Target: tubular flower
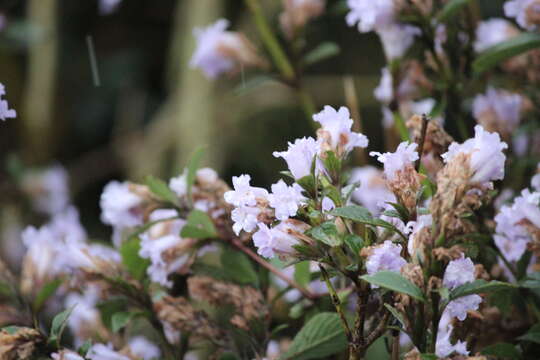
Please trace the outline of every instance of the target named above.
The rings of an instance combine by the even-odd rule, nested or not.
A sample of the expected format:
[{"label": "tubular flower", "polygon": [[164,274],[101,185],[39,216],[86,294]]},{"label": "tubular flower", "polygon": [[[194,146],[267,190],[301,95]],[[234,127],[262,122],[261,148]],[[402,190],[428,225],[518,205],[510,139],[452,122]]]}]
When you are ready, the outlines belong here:
[{"label": "tubular flower", "polygon": [[295,183],[289,186],[282,180],[279,181],[271,186],[272,192],[268,197],[269,206],[275,209],[275,217],[279,220],[285,220],[296,215],[299,206],[304,203],[306,199],[302,194],[302,189],[299,185]]},{"label": "tubular flower", "polygon": [[407,264],[406,260],[400,256],[402,248],[401,245],[395,244],[388,240],[382,244],[374,247],[367,259],[366,265],[367,273],[371,275],[381,271],[388,271],[399,272],[403,266]]},{"label": "tubular flower", "polygon": [[253,234],[253,240],[254,244],[257,248],[257,252],[262,256],[268,258],[272,258],[277,254],[278,256],[285,257],[295,254],[296,252],[293,246],[299,243],[298,235],[303,234],[309,227],[306,223],[292,219],[284,221],[270,229],[265,223],[259,223],[258,226],[259,230]]},{"label": "tubular flower", "polygon": [[[310,137],[306,138],[297,139],[293,144],[289,142],[287,151],[277,152],[272,153],[274,157],[282,157],[286,162],[291,173],[296,180],[306,176],[310,175],[313,162],[321,147],[320,142]],[[317,160],[315,168],[316,174],[320,170],[320,166]]]}]

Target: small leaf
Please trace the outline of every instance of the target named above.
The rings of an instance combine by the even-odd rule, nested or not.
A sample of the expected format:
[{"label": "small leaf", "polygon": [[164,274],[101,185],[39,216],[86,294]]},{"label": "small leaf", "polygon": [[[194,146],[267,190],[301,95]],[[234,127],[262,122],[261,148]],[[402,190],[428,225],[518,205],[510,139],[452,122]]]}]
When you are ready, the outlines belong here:
[{"label": "small leaf", "polygon": [[206,146],[199,146],[193,153],[188,161],[187,170],[186,184],[187,188],[187,196],[191,204],[192,202],[192,196],[191,198],[193,184],[195,183],[196,178],[196,174],[200,164],[201,159],[204,154]]},{"label": "small leaf", "polygon": [[204,212],[196,209],[191,211],[187,218],[187,222],[182,229],[180,235],[185,238],[204,239],[217,237],[217,232],[213,223],[209,216]]},{"label": "small leaf", "polygon": [[137,236],[133,237],[130,237],[127,241],[123,242],[120,248],[120,252],[122,259],[122,263],[130,274],[137,280],[141,280],[144,278],[147,269],[150,264],[149,259],[145,259],[140,257],[139,253],[140,249],[140,238]]},{"label": "small leaf", "polygon": [[136,313],[130,312],[118,312],[114,314],[113,314],[111,318],[111,328],[114,333],[118,332],[118,331],[126,326]]},{"label": "small leaf", "polygon": [[517,287],[512,284],[499,281],[492,281],[488,282],[480,279],[460,286],[454,289],[450,292],[449,299],[451,301],[461,297],[473,294],[488,293],[506,289],[512,289]]},{"label": "small leaf", "polygon": [[481,352],[482,355],[494,356],[498,358],[509,359],[515,360],[523,358],[522,357],[521,353],[517,350],[515,346],[509,343],[496,343],[498,344],[491,345],[484,348]]},{"label": "small leaf", "polygon": [[39,312],[47,300],[55,293],[59,286],[63,283],[62,279],[58,278],[47,283],[43,286],[35,298],[33,302],[32,307],[35,312]]},{"label": "small leaf", "polygon": [[455,15],[465,6],[471,1],[469,0],[451,0],[443,8],[438,16],[438,21],[441,22],[445,22],[447,21]]},{"label": "small leaf", "polygon": [[286,360],[291,359],[297,360],[318,359],[327,357],[345,350],[347,346],[346,338],[337,313],[319,313],[309,320],[295,337],[287,352],[280,357],[281,360]]},{"label": "small leaf", "polygon": [[522,33],[506,41],[500,43],[491,47],[479,55],[477,59],[473,63],[473,69],[478,75],[488,70],[503,61],[530,50],[540,47],[540,34],[536,33]]},{"label": "small leaf", "polygon": [[164,181],[153,176],[149,175],[144,178],[145,183],[149,189],[158,199],[162,201],[171,203],[178,206],[178,198],[176,194],[172,191]]},{"label": "small leaf", "polygon": [[259,285],[259,279],[253,265],[249,259],[242,253],[229,248],[225,248],[220,257],[223,270],[228,278],[240,284],[251,284],[255,286]]},{"label": "small leaf", "polygon": [[360,236],[352,234],[349,234],[344,237],[344,241],[351,250],[355,255],[359,256],[361,250],[364,246],[364,241]]},{"label": "small leaf", "polygon": [[306,286],[310,283],[311,279],[310,262],[308,261],[303,261],[295,264],[294,279],[300,286]]},{"label": "small leaf", "polygon": [[342,241],[339,235],[336,227],[333,222],[329,221],[324,223],[319,226],[313,228],[308,231],[308,234],[314,238],[332,247],[338,246],[342,244]]},{"label": "small leaf", "polygon": [[59,313],[53,318],[51,328],[49,339],[49,343],[56,344],[60,342],[62,334],[67,324],[68,319],[76,305],[75,305]]},{"label": "small leaf", "polygon": [[340,53],[340,48],[336,43],[330,42],[323,42],[314,49],[307,53],[304,57],[303,61],[304,65],[308,66],[327,59],[336,55]]},{"label": "small leaf", "polygon": [[390,305],[385,303],[384,305],[391,314],[399,321],[403,328],[406,328],[406,324],[404,320],[403,315],[394,307]]},{"label": "small leaf", "polygon": [[539,344],[540,344],[540,324],[535,324],[537,325],[532,326],[527,333],[517,338],[518,340],[525,341],[533,342]]},{"label": "small leaf", "polygon": [[389,271],[381,271],[371,275],[365,275],[360,278],[372,284],[397,292],[403,293],[408,295],[415,299],[420,301],[424,301],[424,297],[421,289],[398,273]]},{"label": "small leaf", "polygon": [[79,355],[85,357],[87,353],[92,345],[92,340],[88,339],[79,347],[77,351]]}]

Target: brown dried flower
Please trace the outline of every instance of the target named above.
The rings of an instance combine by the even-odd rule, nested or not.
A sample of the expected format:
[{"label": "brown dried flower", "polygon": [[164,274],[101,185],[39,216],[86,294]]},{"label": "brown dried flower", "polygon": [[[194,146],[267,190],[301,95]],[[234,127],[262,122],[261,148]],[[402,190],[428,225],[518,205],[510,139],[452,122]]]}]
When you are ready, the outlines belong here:
[{"label": "brown dried flower", "polygon": [[290,39],[294,38],[298,31],[300,29],[304,27],[308,21],[319,16],[323,13],[325,6],[325,0],[283,0],[283,5],[284,9],[279,18],[281,27],[286,36]]},{"label": "brown dried flower", "polygon": [[12,333],[5,330],[0,330],[0,359],[5,360],[19,360],[32,359],[33,354],[36,349],[37,345],[43,342],[45,338],[40,332],[34,329],[23,327],[17,329]]}]

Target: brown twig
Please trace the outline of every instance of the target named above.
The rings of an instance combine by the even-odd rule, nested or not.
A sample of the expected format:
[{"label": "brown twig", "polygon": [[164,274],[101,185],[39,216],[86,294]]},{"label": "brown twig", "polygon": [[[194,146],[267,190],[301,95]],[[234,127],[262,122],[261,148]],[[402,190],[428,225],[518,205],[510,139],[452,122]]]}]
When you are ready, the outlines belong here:
[{"label": "brown twig", "polygon": [[303,296],[311,300],[314,300],[318,297],[305,288],[301,286],[292,279],[286,276],[276,268],[268,262],[263,259],[250,249],[242,243],[239,239],[233,238],[231,243],[241,251],[247,255],[260,265],[262,266],[284,281],[290,286],[296,289],[301,292]]},{"label": "brown twig", "polygon": [[425,115],[427,114],[423,114],[422,117],[422,122],[421,135],[419,145],[419,157],[415,165],[416,171],[418,172],[420,168],[421,165],[421,161],[424,147],[425,140],[427,132],[428,122],[429,124],[429,118]]}]

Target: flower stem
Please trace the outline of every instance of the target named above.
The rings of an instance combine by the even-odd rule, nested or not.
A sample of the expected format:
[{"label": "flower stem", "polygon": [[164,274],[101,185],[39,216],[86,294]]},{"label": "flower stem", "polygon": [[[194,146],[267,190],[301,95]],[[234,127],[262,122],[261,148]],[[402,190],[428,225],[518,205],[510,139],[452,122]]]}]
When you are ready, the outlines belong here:
[{"label": "flower stem", "polygon": [[330,281],[329,276],[325,268],[320,264],[319,265],[320,271],[330,293],[331,299],[334,306],[339,316],[347,338],[349,344],[353,343],[353,337],[349,325],[345,316],[344,310],[340,300],[337,294]]}]

